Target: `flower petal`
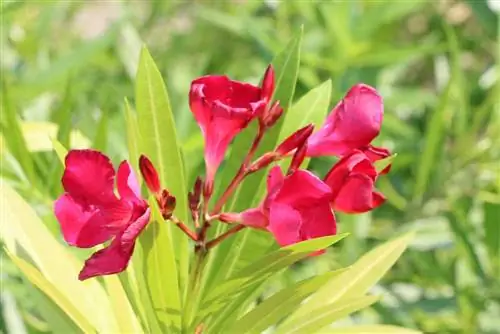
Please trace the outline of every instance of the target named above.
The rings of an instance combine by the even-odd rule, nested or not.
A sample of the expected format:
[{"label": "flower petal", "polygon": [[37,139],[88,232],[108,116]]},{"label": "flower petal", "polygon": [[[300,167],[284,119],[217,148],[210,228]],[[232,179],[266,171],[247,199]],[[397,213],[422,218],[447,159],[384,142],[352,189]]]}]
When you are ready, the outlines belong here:
[{"label": "flower petal", "polygon": [[294,210],[291,206],[274,202],[270,208],[270,216],[268,229],[274,236],[277,241],[281,246],[285,246],[296,243],[300,241],[300,235],[301,217],[298,211]]},{"label": "flower petal", "polygon": [[381,205],[385,200],[382,194],[374,191],[374,180],[366,174],[358,173],[352,173],[343,185],[333,203],[333,209],[348,213],[361,213],[369,211]]},{"label": "flower petal", "polygon": [[345,97],[332,111],[319,131],[313,134],[308,141],[308,156],[335,155],[344,155],[347,151],[367,146],[379,134],[384,111],[383,106],[382,99],[375,89],[367,85],[361,84],[357,84],[351,88]]},{"label": "flower petal", "polygon": [[276,197],[275,201],[297,207],[309,205],[309,202],[314,201],[331,196],[331,188],[315,175],[307,170],[298,170],[291,175],[286,177],[283,184]]},{"label": "flower petal", "polygon": [[82,280],[97,276],[113,274],[121,272],[126,269],[127,266],[134,249],[136,240],[139,235],[146,226],[150,218],[150,211],[148,208],[144,213],[144,214],[126,228],[121,234],[117,235],[109,246],[94,253],[89,259],[85,261],[85,264],[79,275],[79,279]]},{"label": "flower petal", "polygon": [[65,162],[65,170],[62,179],[64,189],[76,200],[87,205],[108,203],[116,199],[114,192],[114,182],[115,172],[112,164],[108,157],[97,151],[93,150],[71,150],[66,157]]},{"label": "flower petal", "polygon": [[70,195],[64,194],[55,202],[54,207],[55,215],[60,225],[64,239],[70,245],[85,248],[92,247],[108,240],[112,237],[115,231],[107,227],[106,221],[101,212],[94,207],[85,207],[74,201]]},{"label": "flower petal", "polygon": [[300,232],[301,236],[304,240],[322,237],[326,236],[335,235],[337,231],[336,220],[334,214],[328,201],[322,201],[316,204],[311,205],[306,208],[301,208],[300,212],[302,219],[302,223]]},{"label": "flower petal", "polygon": [[141,196],[139,184],[136,176],[130,164],[126,161],[122,161],[118,168],[116,180],[117,187],[120,198],[125,199],[131,201],[142,201]]},{"label": "flower petal", "polygon": [[358,150],[353,150],[351,153],[345,156],[336,163],[327,174],[324,179],[326,184],[331,188],[333,198],[337,197],[339,192],[352,172],[364,173],[369,176],[374,181],[377,175],[377,173],[373,165],[365,154]]}]

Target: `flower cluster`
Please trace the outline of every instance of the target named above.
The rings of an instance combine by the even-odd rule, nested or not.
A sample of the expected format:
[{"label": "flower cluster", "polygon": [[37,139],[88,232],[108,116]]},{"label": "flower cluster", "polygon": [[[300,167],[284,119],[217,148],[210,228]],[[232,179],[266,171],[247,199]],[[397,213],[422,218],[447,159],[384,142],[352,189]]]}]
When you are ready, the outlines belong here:
[{"label": "flower cluster", "polygon": [[[354,85],[346,95],[332,110],[317,132],[311,123],[294,132],[273,150],[255,158],[255,153],[267,131],[274,126],[284,112],[278,101],[273,101],[274,87],[274,69],[269,65],[260,86],[234,81],[225,76],[208,75],[192,81],[189,97],[190,108],[203,134],[206,171],[204,181],[198,178],[188,199],[195,230],[175,216],[175,196],[166,189],[162,189],[159,177],[151,161],[146,156],[140,156],[139,167],[146,185],[155,198],[164,219],[172,222],[194,241],[196,251],[207,251],[231,235],[247,227],[270,232],[281,246],[290,245],[304,240],[337,234],[337,226],[334,211],[353,213],[367,212],[381,205],[386,199],[374,186],[378,176],[389,171],[390,165],[378,172],[373,162],[390,156],[388,149],[372,146],[371,142],[379,134],[383,116],[383,105],[381,97],[374,88],[363,84]],[[55,203],[55,214],[61,226],[62,233],[68,244],[83,248],[91,247],[110,241],[108,245],[95,253],[86,261],[79,278],[83,280],[91,277],[121,272],[126,268],[133,251],[136,240],[151,218],[149,205],[141,196],[137,180],[128,162],[122,162],[116,173],[109,159],[101,153],[93,150],[73,150],[67,155],[62,180],[65,192]],[[210,208],[217,171],[232,140],[253,121],[258,122],[258,129],[253,142],[238,171],[224,192]],[[224,212],[224,205],[246,176],[259,171],[266,171],[268,166],[267,191],[259,206],[239,212]],[[336,156],[340,158],[323,179],[309,171],[301,168],[305,157]],[[207,240],[207,231],[216,220],[235,226],[212,240]],[[285,171],[277,162],[291,156],[291,161]]]}]

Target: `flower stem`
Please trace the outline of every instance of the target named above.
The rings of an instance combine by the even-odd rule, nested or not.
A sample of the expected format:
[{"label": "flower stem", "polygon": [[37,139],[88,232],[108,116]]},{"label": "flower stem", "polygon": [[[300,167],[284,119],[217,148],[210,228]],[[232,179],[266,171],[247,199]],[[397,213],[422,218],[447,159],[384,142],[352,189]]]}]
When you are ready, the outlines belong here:
[{"label": "flower stem", "polygon": [[238,171],[231,181],[229,185],[214,206],[211,212],[211,215],[218,214],[226,202],[229,198],[229,197],[240,184],[241,182],[247,174],[249,165],[263,137],[265,131],[265,127],[259,125],[259,128],[256,136],[245,158]]},{"label": "flower stem", "polygon": [[246,227],[247,226],[243,225],[240,224],[233,227],[226,232],[220,235],[214,239],[206,243],[206,249],[208,250],[214,247],[224,240],[231,236],[232,235],[240,231]]},{"label": "flower stem", "polygon": [[181,230],[192,240],[196,242],[198,241],[198,236],[192,231],[181,221],[177,218],[178,217],[173,216],[169,219],[174,223],[175,223],[177,227]]}]

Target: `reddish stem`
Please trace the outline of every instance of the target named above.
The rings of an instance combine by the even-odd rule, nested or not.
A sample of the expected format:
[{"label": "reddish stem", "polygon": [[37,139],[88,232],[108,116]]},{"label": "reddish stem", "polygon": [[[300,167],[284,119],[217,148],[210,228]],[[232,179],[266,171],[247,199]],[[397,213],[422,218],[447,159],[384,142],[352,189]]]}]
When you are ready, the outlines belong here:
[{"label": "reddish stem", "polygon": [[191,239],[196,242],[198,241],[198,236],[192,231],[181,221],[177,218],[178,217],[173,216],[169,219],[174,223],[175,223],[178,228],[182,231]]},{"label": "reddish stem", "polygon": [[263,126],[259,126],[258,132],[245,158],[238,171],[231,181],[227,188],[218,200],[211,211],[211,215],[214,215],[220,212],[220,211],[226,202],[229,198],[229,197],[240,184],[241,182],[248,173],[248,168],[252,158],[261,141],[263,137],[265,128]]},{"label": "reddish stem", "polygon": [[239,224],[233,227],[226,232],[220,235],[214,239],[206,243],[206,248],[207,250],[212,248],[219,244],[221,242],[229,237],[234,234],[245,228],[247,226]]}]

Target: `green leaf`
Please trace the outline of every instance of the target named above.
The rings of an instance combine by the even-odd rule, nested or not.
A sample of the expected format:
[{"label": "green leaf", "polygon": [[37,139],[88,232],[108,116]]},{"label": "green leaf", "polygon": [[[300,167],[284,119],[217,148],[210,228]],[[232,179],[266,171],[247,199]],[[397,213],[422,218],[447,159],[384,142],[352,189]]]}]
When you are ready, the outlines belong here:
[{"label": "green leaf", "polygon": [[54,151],[55,151],[60,162],[63,164],[65,163],[65,158],[67,154],[67,150],[57,139],[53,139],[52,142],[52,146]]},{"label": "green leaf", "polygon": [[139,333],[144,332],[141,328],[127,296],[119,279],[116,275],[108,275],[103,278],[112,308],[116,318],[120,331],[124,333]]},{"label": "green leaf", "polygon": [[179,288],[177,263],[175,258],[174,247],[171,231],[169,225],[172,223],[164,221],[156,203],[156,199],[151,197],[149,202],[152,213],[151,221],[140,237],[140,241],[143,251],[145,277],[155,312],[158,319],[165,327],[163,331],[171,332],[175,328],[180,329],[181,323],[181,292]]},{"label": "green leaf", "polygon": [[327,304],[335,303],[361,296],[363,295],[385,274],[401,255],[413,237],[413,233],[408,233],[404,235],[379,246],[367,253],[352,265],[350,269],[336,278],[312,295],[308,302],[302,305],[285,322],[293,321],[309,312],[310,310],[319,308]]},{"label": "green leaf", "polygon": [[362,297],[356,297],[345,300],[341,302],[326,305],[310,311],[297,318],[293,321],[289,322],[279,327],[275,334],[310,333],[318,332],[323,328],[331,324],[335,321],[345,317],[354,312],[369,306],[378,300],[378,296],[364,296]]},{"label": "green leaf", "polygon": [[109,117],[107,112],[103,111],[101,111],[101,116],[96,126],[97,127],[95,136],[93,142],[92,147],[97,150],[102,151],[106,151],[107,147],[108,137],[109,130],[108,129]]},{"label": "green leaf", "polygon": [[[175,123],[166,89],[160,73],[147,49],[142,48],[136,82],[136,106],[140,138],[139,153],[147,155],[158,170],[161,183],[176,197],[177,203],[175,213],[177,217],[186,223],[189,218],[187,200],[187,189],[183,164],[181,159],[180,144],[177,139]],[[183,292],[187,281],[189,259],[188,240],[178,229],[172,229],[172,238],[175,242],[174,250],[179,263],[178,270],[180,288]],[[168,281],[168,277],[157,276],[156,280],[163,282]],[[159,243],[165,242],[161,237],[155,241]]]},{"label": "green leaf", "polygon": [[[22,258],[34,264],[48,281],[77,309],[98,332],[114,332],[118,331],[116,320],[113,315],[109,301],[104,290],[97,280],[89,280],[84,282],[78,281],[78,273],[83,265],[69,253],[69,249],[63,247],[53,236],[31,207],[9,186],[4,182],[0,182],[0,202],[6,206],[2,208],[2,224],[0,224],[0,237],[9,251],[14,255]],[[77,292],[79,298],[74,297]]]},{"label": "green leaf", "polygon": [[2,91],[3,95],[2,102],[2,107],[0,110],[0,128],[9,150],[17,160],[21,166],[29,181],[34,184],[38,184],[38,180],[35,175],[34,162],[31,157],[29,152],[28,147],[21,128],[21,124],[11,103],[6,84],[2,81]]},{"label": "green leaf", "polygon": [[128,101],[128,99],[125,99],[125,114],[127,133],[127,144],[129,156],[129,161],[137,173],[139,171],[138,167],[138,163],[140,155],[139,145],[140,141],[139,134],[139,130],[137,124],[137,118],[135,114],[132,110]]},{"label": "green leaf", "polygon": [[500,225],[499,221],[500,213],[500,205],[491,203],[484,203],[484,215],[485,241],[488,252],[491,260],[490,261],[494,268],[492,268],[494,273],[500,272]]},{"label": "green leaf", "polygon": [[442,149],[443,141],[446,133],[445,124],[445,116],[448,106],[453,78],[450,79],[442,95],[440,101],[436,109],[434,110],[427,123],[424,148],[420,156],[415,183],[413,195],[413,199],[417,202],[421,202],[426,191],[432,175],[432,173],[435,168],[436,159],[440,149]]},{"label": "green leaf", "polygon": [[327,114],[331,99],[332,81],[329,79],[311,90],[300,98],[290,109],[285,116],[286,120],[282,126],[278,140],[278,142],[283,140],[300,128],[310,123],[314,124],[316,128],[322,124]]},{"label": "green leaf", "polygon": [[295,309],[306,298],[326,283],[332,278],[338,275],[347,269],[340,269],[340,270],[329,272],[297,283],[291,286],[285,288],[265,300],[252,310],[236,321],[229,332],[252,333],[261,333],[269,327],[277,323]]},{"label": "green leaf", "polygon": [[410,329],[395,326],[383,325],[360,325],[356,326],[337,328],[331,329],[327,331],[323,331],[322,333],[339,334],[346,334],[350,333],[361,334],[418,334],[423,332]]},{"label": "green leaf", "polygon": [[340,234],[342,235],[331,236],[308,240],[303,242],[282,248],[269,254],[238,271],[231,278],[215,287],[203,302],[203,309],[206,309],[215,316],[213,320],[215,328],[220,327],[229,319],[235,318],[233,314],[243,305],[245,305],[254,298],[251,297],[260,290],[263,284],[273,276],[298,261],[305,258],[315,251],[324,249],[337,242],[343,239],[348,234]]},{"label": "green leaf", "polygon": [[81,314],[77,308],[51,283],[35,268],[27,262],[7,251],[10,258],[18,267],[28,279],[46,295],[58,306],[62,309],[67,316],[70,317],[81,330],[86,333],[96,333],[95,329],[85,316]]},{"label": "green leaf", "polygon": [[[58,125],[50,122],[41,121],[31,122],[20,122],[20,128],[29,152],[50,152],[53,148],[53,140],[57,138],[58,129]],[[70,136],[71,148],[90,148],[90,140],[86,137],[78,130],[72,130]],[[3,135],[0,139],[0,152],[4,150],[5,148],[4,142],[6,141]]]}]

